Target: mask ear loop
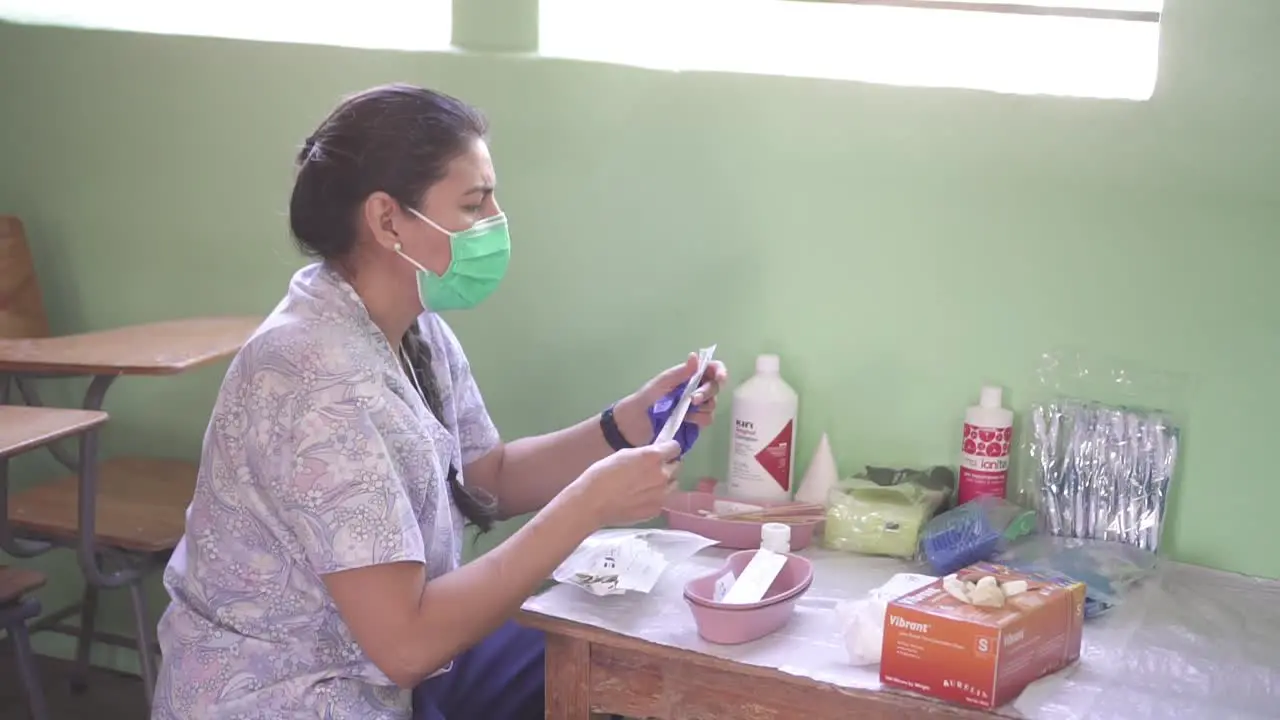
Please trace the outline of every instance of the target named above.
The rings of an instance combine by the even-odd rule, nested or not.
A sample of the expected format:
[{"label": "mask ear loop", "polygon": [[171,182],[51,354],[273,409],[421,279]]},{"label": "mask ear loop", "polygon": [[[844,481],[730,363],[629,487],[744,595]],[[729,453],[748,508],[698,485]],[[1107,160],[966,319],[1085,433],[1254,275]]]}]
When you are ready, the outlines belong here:
[{"label": "mask ear loop", "polygon": [[428,270],[415,260],[403,252],[401,243],[398,240],[393,246],[393,251],[421,272],[426,273],[431,273]]},{"label": "mask ear loop", "polygon": [[433,221],[417,210],[411,207],[406,207],[407,210],[421,220],[447,237],[451,239],[455,234],[445,229]]},{"label": "mask ear loop", "polygon": [[[437,231],[443,234],[452,241],[454,234],[446,230],[428,218],[423,214],[414,208],[407,206],[403,206],[407,211],[415,216]],[[434,274],[412,258],[403,252],[401,243],[398,240],[393,247],[394,251],[420,271],[434,276]]]}]

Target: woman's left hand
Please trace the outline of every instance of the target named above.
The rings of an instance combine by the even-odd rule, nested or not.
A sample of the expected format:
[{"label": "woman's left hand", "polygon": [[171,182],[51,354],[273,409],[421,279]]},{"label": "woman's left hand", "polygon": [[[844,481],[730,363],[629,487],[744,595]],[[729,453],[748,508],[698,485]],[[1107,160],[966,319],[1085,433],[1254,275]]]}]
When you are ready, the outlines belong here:
[{"label": "woman's left hand", "polygon": [[[691,353],[685,362],[664,371],[649,381],[636,392],[616,404],[615,417],[624,436],[630,441],[643,440],[642,444],[646,444],[653,434],[648,413],[653,405],[694,376],[698,367],[698,353]],[[712,360],[706,367],[699,387],[695,390],[685,421],[705,428],[713,422],[716,406],[716,397],[728,380],[727,369],[722,362]]]}]

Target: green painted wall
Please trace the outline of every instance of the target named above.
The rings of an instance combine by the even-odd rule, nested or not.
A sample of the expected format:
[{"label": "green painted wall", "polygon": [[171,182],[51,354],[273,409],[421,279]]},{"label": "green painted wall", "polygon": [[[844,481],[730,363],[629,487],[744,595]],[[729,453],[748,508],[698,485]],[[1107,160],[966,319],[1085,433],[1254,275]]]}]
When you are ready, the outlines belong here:
[{"label": "green painted wall", "polygon": [[[0,211],[18,213],[28,223],[49,309],[61,332],[199,314],[267,313],[300,262],[288,238],[284,216],[294,148],[340,95],[376,83],[406,79],[470,98],[492,115],[502,203],[512,218],[518,252],[511,282],[483,309],[450,318],[467,348],[494,415],[507,437],[547,430],[586,416],[698,345],[713,342],[740,378],[760,351],[781,352],[786,374],[802,393],[800,456],[807,458],[821,431],[828,430],[846,472],[866,463],[953,462],[961,414],[984,381],[1002,382],[1019,410],[1031,395],[1038,355],[1057,346],[1073,346],[1184,375],[1188,439],[1169,543],[1180,560],[1280,577],[1274,510],[1280,499],[1267,451],[1277,436],[1280,244],[1270,235],[1280,223],[1280,89],[1269,70],[1280,63],[1280,5],[1268,0],[1168,1],[1161,85],[1150,103],[1096,102],[730,75],[674,74],[515,56],[378,52],[0,25]],[[196,457],[222,367],[175,379],[125,379],[110,394],[109,450]],[[692,454],[690,474],[721,471],[728,437],[721,427]],[[45,598],[51,606],[79,591],[68,563],[49,560],[58,577]],[[20,465],[25,478],[42,475],[50,465],[39,457]],[[64,653],[67,645],[46,637],[44,650]]]}]

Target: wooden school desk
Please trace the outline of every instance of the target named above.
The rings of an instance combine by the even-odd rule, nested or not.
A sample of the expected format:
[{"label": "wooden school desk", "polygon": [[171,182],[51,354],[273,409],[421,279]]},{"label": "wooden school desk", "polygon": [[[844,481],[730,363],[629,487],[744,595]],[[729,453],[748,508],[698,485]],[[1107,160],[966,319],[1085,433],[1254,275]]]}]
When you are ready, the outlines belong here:
[{"label": "wooden school desk", "polygon": [[[39,573],[23,568],[6,568],[0,564],[0,628],[6,632],[15,652],[20,680],[27,698],[29,715],[35,720],[50,720],[35,658],[30,645],[29,632],[26,623],[40,614],[42,606],[29,594],[45,584],[45,577]],[[106,412],[68,409],[35,408],[0,405],[0,463],[6,463],[11,457],[35,450],[62,439],[90,432],[105,423],[109,417]],[[8,489],[0,472],[0,517],[6,512]]]},{"label": "wooden school desk", "polygon": [[[34,625],[32,631],[53,630],[79,637],[73,689],[85,687],[92,641],[138,648],[145,692],[150,700],[156,671],[154,628],[142,589],[142,577],[162,567],[184,532],[185,512],[195,485],[196,467],[194,463],[164,458],[97,458],[97,430],[80,432],[78,453],[53,442],[44,445],[72,474],[51,482],[39,483],[9,498],[0,511],[0,549],[15,557],[32,557],[59,547],[73,549],[87,586],[81,604],[53,612]],[[81,377],[90,379],[82,403],[85,411],[100,411],[108,388],[121,376],[172,376],[229,357],[239,350],[262,320],[258,318],[216,317],[166,321],[71,335],[0,338],[0,403],[9,404],[14,386],[29,407],[42,404],[33,379]],[[134,639],[98,632],[95,626],[99,591],[126,587],[131,595],[137,635]],[[0,463],[0,486],[7,480],[7,463]],[[81,620],[77,626],[62,622],[78,612]]]}]

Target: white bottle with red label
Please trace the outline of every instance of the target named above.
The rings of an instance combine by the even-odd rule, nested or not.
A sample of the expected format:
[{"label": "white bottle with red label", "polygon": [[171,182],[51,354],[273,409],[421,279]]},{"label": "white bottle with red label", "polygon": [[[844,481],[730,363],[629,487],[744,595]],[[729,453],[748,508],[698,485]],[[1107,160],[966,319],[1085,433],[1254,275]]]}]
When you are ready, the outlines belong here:
[{"label": "white bottle with red label", "polygon": [[1006,497],[1006,493],[1010,451],[1013,437],[1013,412],[1002,406],[1002,388],[988,386],[982,388],[978,405],[969,407],[966,411],[958,487],[958,503],[964,503],[982,496]]},{"label": "white bottle with red label", "polygon": [[730,454],[727,478],[727,493],[731,498],[761,501],[783,501],[791,499],[794,470],[794,445],[798,407],[798,394],[780,377],[780,358],[776,355],[760,355],[756,361],[756,374],[740,385],[733,394]]}]

